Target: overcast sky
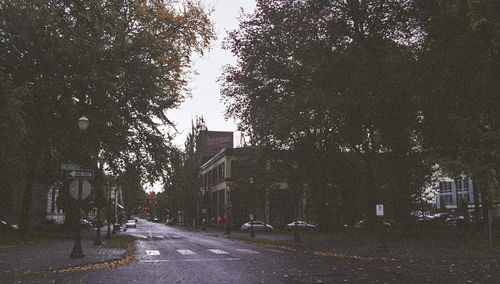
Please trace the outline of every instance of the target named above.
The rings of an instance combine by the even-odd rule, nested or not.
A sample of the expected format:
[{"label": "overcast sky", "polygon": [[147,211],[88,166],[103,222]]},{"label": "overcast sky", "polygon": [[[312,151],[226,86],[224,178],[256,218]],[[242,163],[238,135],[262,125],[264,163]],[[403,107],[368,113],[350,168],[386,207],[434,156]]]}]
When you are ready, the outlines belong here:
[{"label": "overcast sky", "polygon": [[[187,99],[178,109],[167,112],[168,118],[174,122],[177,126],[179,133],[173,143],[179,147],[183,147],[186,136],[190,131],[191,127],[191,121],[198,116],[203,116],[209,130],[216,131],[231,131],[235,132],[234,139],[235,147],[239,142],[239,136],[236,132],[236,123],[232,120],[225,120],[224,117],[225,108],[220,96],[220,87],[216,81],[221,76],[222,67],[227,64],[232,64],[237,61],[230,52],[221,48],[221,43],[226,36],[228,31],[232,31],[238,27],[238,20],[242,8],[246,13],[254,11],[255,7],[255,0],[202,0],[203,5],[214,8],[211,18],[215,26],[215,31],[218,38],[213,42],[211,50],[207,51],[202,57],[198,56],[194,58],[193,68],[198,74],[191,75],[189,87],[191,89],[192,97]],[[158,192],[162,191],[162,185],[158,183],[153,185],[146,185],[146,190]]]},{"label": "overcast sky", "polygon": [[[246,12],[252,12],[255,8],[255,0],[202,0],[203,5],[215,8],[211,16],[214,23],[217,40],[213,42],[211,50],[205,53],[204,57],[196,56],[194,60],[193,68],[199,75],[192,75],[189,86],[192,91],[192,97],[187,99],[179,108],[168,112],[168,117],[177,124],[177,129],[180,133],[173,142],[177,145],[183,146],[186,135],[190,132],[191,126],[191,121],[198,116],[203,116],[209,130],[218,131],[236,131],[236,123],[232,120],[224,120],[224,113],[225,108],[220,96],[220,87],[217,82],[218,77],[221,75],[222,67],[227,64],[235,63],[235,59],[230,52],[221,48],[221,43],[226,36],[228,31],[232,31],[238,27],[238,19],[240,15],[241,7]],[[239,135],[235,133],[234,140],[236,146],[239,142]]]}]

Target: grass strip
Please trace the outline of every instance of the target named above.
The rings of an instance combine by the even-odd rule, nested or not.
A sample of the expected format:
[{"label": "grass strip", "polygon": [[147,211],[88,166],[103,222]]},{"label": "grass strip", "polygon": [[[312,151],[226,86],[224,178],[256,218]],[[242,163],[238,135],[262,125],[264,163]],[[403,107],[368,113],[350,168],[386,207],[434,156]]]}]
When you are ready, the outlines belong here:
[{"label": "grass strip", "polygon": [[133,237],[127,236],[114,236],[114,237],[107,241],[107,243],[103,246],[106,248],[112,248],[127,249],[130,241],[134,239]]},{"label": "grass strip", "polygon": [[298,248],[304,246],[300,243],[297,243],[293,241],[283,240],[272,240],[260,238],[254,237],[256,238],[252,238],[248,236],[231,236],[228,238],[235,240],[247,242],[251,243],[255,243],[267,245],[281,246],[292,247]]},{"label": "grass strip", "polygon": [[30,245],[47,242],[55,240],[68,239],[73,236],[72,232],[61,230],[59,231],[34,231],[24,232],[20,231],[8,232],[2,232],[0,235],[0,248],[16,247]]}]

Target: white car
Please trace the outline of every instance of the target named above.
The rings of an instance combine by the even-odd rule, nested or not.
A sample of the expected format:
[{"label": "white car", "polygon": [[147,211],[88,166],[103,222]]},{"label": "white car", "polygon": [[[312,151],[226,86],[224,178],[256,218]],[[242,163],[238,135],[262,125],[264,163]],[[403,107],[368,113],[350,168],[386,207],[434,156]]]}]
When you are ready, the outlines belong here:
[{"label": "white car", "polygon": [[131,227],[136,228],[136,224],[135,220],[131,219],[132,220],[127,220],[126,224],[126,228]]},{"label": "white car", "polygon": [[[261,221],[253,221],[253,230],[258,231],[264,231],[264,230],[269,232],[273,230],[273,228],[272,226]],[[251,222],[246,223],[241,226],[241,230],[244,232],[246,232],[250,230],[252,226]]]},{"label": "white car", "polygon": [[293,222],[286,225],[288,229],[292,229],[295,228],[295,223],[297,222],[297,228],[300,229],[316,229],[316,225],[310,224],[304,221],[296,221]]}]

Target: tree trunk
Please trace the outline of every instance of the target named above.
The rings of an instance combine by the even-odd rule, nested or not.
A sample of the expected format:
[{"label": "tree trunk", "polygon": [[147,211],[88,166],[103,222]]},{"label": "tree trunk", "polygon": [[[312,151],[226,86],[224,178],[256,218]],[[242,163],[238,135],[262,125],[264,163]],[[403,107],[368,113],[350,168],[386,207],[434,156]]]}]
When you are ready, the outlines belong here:
[{"label": "tree trunk", "polygon": [[30,217],[31,206],[32,194],[32,188],[34,184],[33,176],[30,170],[28,173],[25,179],[24,190],[22,204],[22,208],[19,222],[20,228],[21,230],[26,231],[29,229]]}]

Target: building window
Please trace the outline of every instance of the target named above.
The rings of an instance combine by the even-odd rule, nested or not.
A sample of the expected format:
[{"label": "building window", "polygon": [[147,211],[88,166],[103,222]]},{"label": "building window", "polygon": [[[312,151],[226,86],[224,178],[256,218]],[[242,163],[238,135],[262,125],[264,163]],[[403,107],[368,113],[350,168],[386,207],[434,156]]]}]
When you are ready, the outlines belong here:
[{"label": "building window", "polygon": [[446,205],[452,204],[452,196],[448,195],[444,196],[441,196],[441,198]]},{"label": "building window", "polygon": [[467,203],[471,203],[470,202],[469,194],[465,194],[464,193],[463,198]]},{"label": "building window", "polygon": [[452,191],[451,188],[451,182],[440,182],[440,192],[443,193],[447,193]]},{"label": "building window", "polygon": [[465,191],[469,191],[469,179],[467,176],[464,180],[464,189]]},{"label": "building window", "polygon": [[213,169],[212,170],[212,184],[216,184],[217,182],[217,168]]},{"label": "building window", "polygon": [[219,164],[218,169],[219,173],[218,174],[219,180],[223,180],[225,177],[225,162],[221,162],[223,163]]},{"label": "building window", "polygon": [[458,191],[462,191],[462,179],[455,179],[455,183],[457,190]]}]

